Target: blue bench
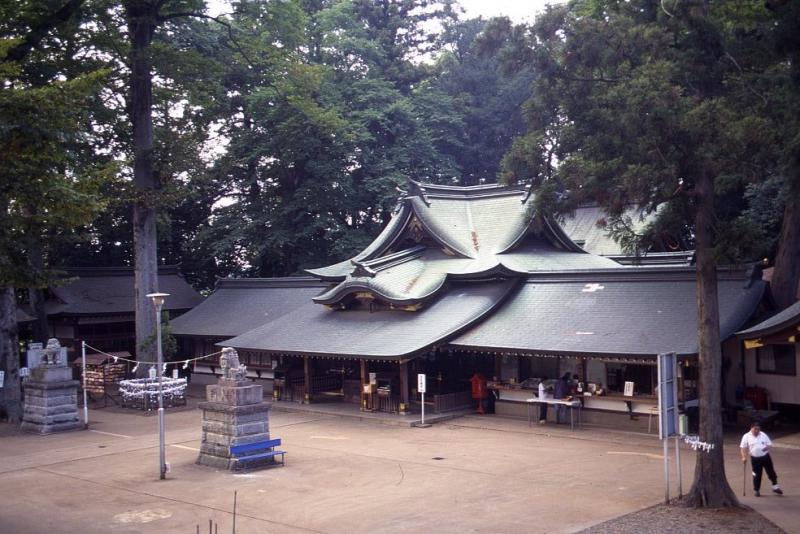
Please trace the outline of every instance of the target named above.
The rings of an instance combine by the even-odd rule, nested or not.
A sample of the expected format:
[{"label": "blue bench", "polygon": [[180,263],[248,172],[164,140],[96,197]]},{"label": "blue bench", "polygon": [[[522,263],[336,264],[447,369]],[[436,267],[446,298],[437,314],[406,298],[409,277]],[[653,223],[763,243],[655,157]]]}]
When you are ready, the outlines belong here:
[{"label": "blue bench", "polygon": [[284,465],[284,459],[285,451],[274,449],[281,445],[281,438],[275,439],[233,446],[230,447],[230,452],[236,461],[244,463],[251,461],[270,458],[274,458],[280,455],[281,459],[280,465]]}]

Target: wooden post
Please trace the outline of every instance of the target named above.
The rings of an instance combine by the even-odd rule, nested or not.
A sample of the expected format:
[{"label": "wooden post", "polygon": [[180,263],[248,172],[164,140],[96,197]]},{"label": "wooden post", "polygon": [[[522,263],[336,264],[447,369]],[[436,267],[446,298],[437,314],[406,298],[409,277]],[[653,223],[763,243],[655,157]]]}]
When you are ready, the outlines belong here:
[{"label": "wooden post", "polygon": [[360,362],[360,375],[361,379],[360,394],[361,403],[360,404],[360,411],[366,411],[368,407],[367,404],[367,397],[364,391],[364,387],[367,383],[368,378],[366,366],[366,360],[362,359]]},{"label": "wooden post", "polygon": [[310,404],[311,400],[311,370],[310,359],[308,356],[304,356],[304,387],[305,385],[304,402],[306,404]]},{"label": "wooden post", "polygon": [[399,412],[401,415],[405,415],[409,408],[409,384],[408,361],[399,361],[400,383],[400,397]]}]

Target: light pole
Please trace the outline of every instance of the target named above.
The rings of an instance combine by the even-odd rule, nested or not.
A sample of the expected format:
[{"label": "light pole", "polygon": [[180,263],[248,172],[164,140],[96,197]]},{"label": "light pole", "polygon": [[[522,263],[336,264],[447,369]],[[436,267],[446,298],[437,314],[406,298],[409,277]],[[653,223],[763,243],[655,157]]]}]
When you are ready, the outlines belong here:
[{"label": "light pole", "polygon": [[160,479],[165,479],[166,472],[165,451],[165,435],[164,418],[163,395],[163,361],[161,335],[161,312],[165,299],[170,294],[157,292],[145,295],[153,300],[156,312],[156,334],[157,362],[158,394],[159,406],[158,410],[159,432],[159,463]]}]

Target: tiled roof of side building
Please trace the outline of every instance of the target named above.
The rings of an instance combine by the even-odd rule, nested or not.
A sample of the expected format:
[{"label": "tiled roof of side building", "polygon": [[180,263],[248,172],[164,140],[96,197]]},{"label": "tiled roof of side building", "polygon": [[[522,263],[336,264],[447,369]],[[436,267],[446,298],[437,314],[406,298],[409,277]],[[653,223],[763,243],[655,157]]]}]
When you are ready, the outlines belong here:
[{"label": "tiled roof of side building", "polygon": [[412,312],[384,310],[372,311],[364,309],[333,310],[310,302],[275,320],[231,339],[220,342],[218,346],[230,346],[238,349],[265,351],[280,354],[301,354],[313,356],[391,360],[413,357],[452,337],[493,311],[501,303],[517,282],[512,280],[485,283],[477,282],[453,284],[448,292],[419,311]]},{"label": "tiled roof of side building", "polygon": [[[665,352],[675,352],[681,355],[697,354],[696,275],[692,268],[643,268],[596,272],[566,272],[533,274],[497,313],[449,342],[456,349],[490,349],[542,354],[652,356]],[[762,297],[765,284],[760,280],[752,280],[742,272],[721,270],[719,280],[720,326],[722,339],[729,337],[750,317]]]},{"label": "tiled roof of side building", "polygon": [[[114,268],[85,268],[65,269],[68,278],[75,278],[64,285],[51,287],[50,291],[56,298],[45,303],[48,315],[81,315],[128,314],[134,313],[134,274],[132,268],[122,267]],[[169,293],[164,305],[164,310],[188,310],[203,301],[202,296],[190,286],[180,274],[176,266],[159,267],[159,292]]]},{"label": "tiled roof of side building", "polygon": [[800,327],[800,300],[789,307],[756,325],[736,333],[741,338],[748,338],[752,339],[778,332],[794,326]]},{"label": "tiled roof of side building", "polygon": [[312,298],[325,289],[330,284],[308,277],[287,277],[279,278],[220,279],[211,295],[202,303],[190,311],[171,321],[171,330],[174,335],[185,336],[199,336],[213,338],[233,337],[276,319],[310,302]]}]

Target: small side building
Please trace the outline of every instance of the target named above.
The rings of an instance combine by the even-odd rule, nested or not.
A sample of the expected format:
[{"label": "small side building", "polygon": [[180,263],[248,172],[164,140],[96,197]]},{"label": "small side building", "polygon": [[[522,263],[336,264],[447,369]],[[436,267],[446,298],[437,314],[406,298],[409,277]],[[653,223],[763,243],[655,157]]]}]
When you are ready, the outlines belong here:
[{"label": "small side building", "polygon": [[800,364],[800,301],[788,308],[749,328],[736,332],[743,345],[744,358],[739,367],[743,387],[739,393],[753,404],[756,409],[767,409],[778,410],[786,414],[800,415],[800,382],[797,371]]},{"label": "small side building", "polygon": [[[68,278],[65,284],[47,288],[48,297],[45,304],[50,336],[59,339],[60,343],[68,349],[68,358],[70,362],[80,354],[80,344],[82,340],[93,347],[105,352],[115,352],[126,351],[135,356],[136,352],[134,288],[134,273],[131,267],[105,267],[101,268],[70,268],[65,270]],[[193,308],[203,300],[201,295],[191,287],[181,275],[177,266],[164,266],[159,268],[159,290],[170,294],[162,308],[173,318]]]}]

